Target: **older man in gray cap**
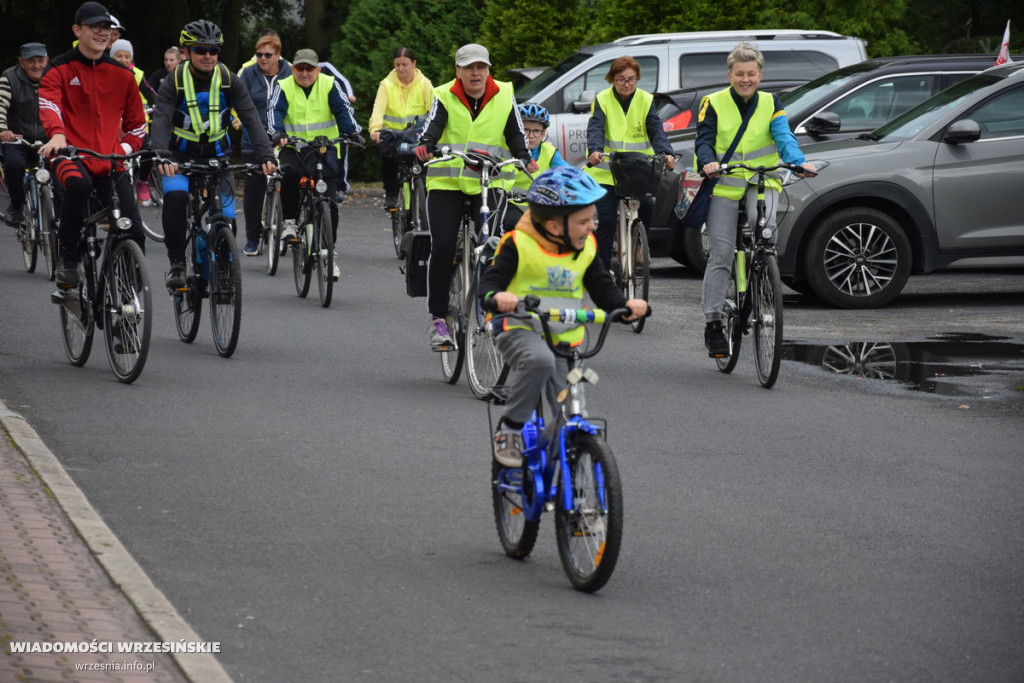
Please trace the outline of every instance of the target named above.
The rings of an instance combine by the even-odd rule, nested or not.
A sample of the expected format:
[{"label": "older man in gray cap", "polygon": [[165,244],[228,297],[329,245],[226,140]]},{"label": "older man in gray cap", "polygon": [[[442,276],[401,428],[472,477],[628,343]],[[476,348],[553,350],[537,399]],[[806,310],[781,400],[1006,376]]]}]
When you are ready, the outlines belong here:
[{"label": "older man in gray cap", "polygon": [[[48,61],[47,47],[42,43],[32,42],[20,46],[18,64],[7,69],[0,76],[0,142],[12,143],[21,138],[29,142],[38,142],[47,140],[39,115],[38,95],[39,83]],[[5,222],[16,228],[25,205],[25,192],[22,181],[26,168],[35,152],[22,145],[4,144],[3,167],[10,194],[10,204],[3,216]]]},{"label": "older man in gray cap", "polygon": [[[512,83],[494,81],[489,72],[491,64],[488,50],[480,44],[467,44],[458,49],[455,57],[456,79],[434,89],[434,100],[416,151],[420,161],[428,161],[435,146],[448,146],[460,152],[483,148],[504,159],[514,157],[523,161],[531,173],[538,167],[532,158],[515,101]],[[428,288],[427,295],[430,318],[428,333],[433,351],[447,351],[454,349],[454,340],[447,324],[449,295],[460,218],[466,199],[471,202],[471,214],[479,219],[482,198],[479,174],[463,166],[460,160],[433,164],[428,167],[426,183],[428,194],[427,208],[431,245],[427,276]],[[489,206],[499,206],[492,196]],[[495,224],[501,225],[500,215]]]}]

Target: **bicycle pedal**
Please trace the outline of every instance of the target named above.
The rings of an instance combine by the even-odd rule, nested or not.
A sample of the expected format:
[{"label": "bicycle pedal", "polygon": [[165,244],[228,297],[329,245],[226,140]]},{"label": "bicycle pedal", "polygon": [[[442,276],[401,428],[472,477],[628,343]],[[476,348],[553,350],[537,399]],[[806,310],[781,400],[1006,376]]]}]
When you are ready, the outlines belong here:
[{"label": "bicycle pedal", "polygon": [[456,346],[453,344],[444,344],[440,345],[432,346],[432,350],[435,352],[451,352],[456,350]]}]

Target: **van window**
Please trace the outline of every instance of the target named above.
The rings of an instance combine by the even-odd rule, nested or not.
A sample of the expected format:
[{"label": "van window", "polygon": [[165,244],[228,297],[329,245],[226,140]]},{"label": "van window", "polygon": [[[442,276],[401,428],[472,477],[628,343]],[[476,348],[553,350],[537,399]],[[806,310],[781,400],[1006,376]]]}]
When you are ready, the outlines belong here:
[{"label": "van window", "polygon": [[[608,83],[604,80],[614,60],[608,60],[597,65],[566,84],[561,93],[561,97],[557,99],[560,107],[557,112],[553,111],[550,113],[563,113],[569,111],[569,106],[575,101],[579,100],[582,93],[586,90],[600,91],[609,87]],[[640,73],[641,77],[637,87],[651,93],[657,91],[659,59],[652,57],[634,57],[640,67]]]},{"label": "van window", "polygon": [[[765,57],[765,77],[774,80],[810,80],[835,70],[839,66],[837,60],[824,53],[806,50],[778,51],[762,50]],[[726,63],[729,52],[716,52],[714,53],[689,53],[680,56],[680,88],[686,88],[724,83],[728,81]]]}]

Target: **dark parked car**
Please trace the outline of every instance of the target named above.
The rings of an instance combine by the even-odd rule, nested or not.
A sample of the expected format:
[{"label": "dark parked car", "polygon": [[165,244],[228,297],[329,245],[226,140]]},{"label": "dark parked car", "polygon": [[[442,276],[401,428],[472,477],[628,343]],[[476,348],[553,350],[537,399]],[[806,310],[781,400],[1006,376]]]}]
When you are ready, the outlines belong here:
[{"label": "dark parked car", "polygon": [[803,148],[808,160],[824,170],[816,177],[788,185],[779,205],[779,264],[783,280],[797,291],[809,291],[835,307],[872,309],[892,301],[902,290],[910,274],[924,274],[969,259],[972,266],[1005,266],[1010,259],[1024,264],[1024,61],[989,69],[955,85],[868,134],[856,138],[809,144]]},{"label": "dark parked car", "polygon": [[[681,89],[654,94],[653,106],[663,122],[664,130],[677,135],[695,130],[700,103],[704,97],[730,86],[727,82],[714,85]],[[803,80],[779,80],[771,81],[765,80],[760,84],[759,89],[766,92],[780,92],[805,84]]]},{"label": "dark parked car", "polygon": [[[781,95],[791,127],[802,147],[810,142],[853,137],[871,131],[948,87],[992,66],[994,59],[991,55],[919,55],[873,59],[841,68],[785,92]],[[674,230],[669,252],[657,255],[670,255],[677,260],[703,271],[704,259],[697,231],[683,231],[677,223],[673,223]],[[691,130],[671,131],[667,134],[685,166],[691,165],[695,132]]]}]

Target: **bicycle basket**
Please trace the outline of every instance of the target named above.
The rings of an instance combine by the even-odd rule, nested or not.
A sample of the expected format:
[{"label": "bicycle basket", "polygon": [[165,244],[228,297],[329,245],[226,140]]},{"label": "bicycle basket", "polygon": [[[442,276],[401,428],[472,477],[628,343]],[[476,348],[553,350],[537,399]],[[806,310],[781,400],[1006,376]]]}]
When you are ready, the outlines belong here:
[{"label": "bicycle basket", "polygon": [[637,152],[613,152],[609,164],[614,183],[615,194],[619,197],[625,197],[634,196],[638,197],[655,196],[657,192],[663,167],[663,162],[658,162],[652,156]]}]

